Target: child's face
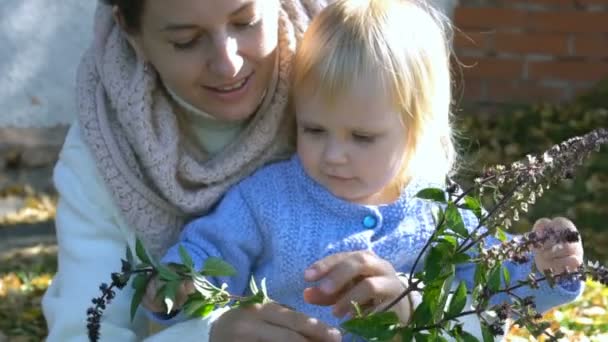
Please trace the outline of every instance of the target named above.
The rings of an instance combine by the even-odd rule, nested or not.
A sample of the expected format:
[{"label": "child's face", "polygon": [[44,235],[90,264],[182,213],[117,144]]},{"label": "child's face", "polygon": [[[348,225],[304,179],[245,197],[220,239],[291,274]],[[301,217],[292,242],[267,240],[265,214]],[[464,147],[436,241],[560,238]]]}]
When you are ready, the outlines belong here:
[{"label": "child's face", "polygon": [[374,87],[374,82],[359,82],[361,86],[355,86],[351,92],[330,107],[321,96],[310,96],[311,91],[304,91],[296,94],[296,116],[298,127],[297,151],[307,174],[338,197],[348,201],[363,204],[380,204],[396,200],[398,193],[392,185],[402,166],[406,141],[406,131],[400,116],[389,97],[378,87]]}]

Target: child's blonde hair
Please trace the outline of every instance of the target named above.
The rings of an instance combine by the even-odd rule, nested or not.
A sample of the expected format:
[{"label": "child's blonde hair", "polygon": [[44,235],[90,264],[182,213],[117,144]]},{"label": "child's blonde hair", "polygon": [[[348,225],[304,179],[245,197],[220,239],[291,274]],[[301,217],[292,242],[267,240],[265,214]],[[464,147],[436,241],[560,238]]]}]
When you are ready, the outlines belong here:
[{"label": "child's blonde hair", "polygon": [[322,11],[311,23],[296,54],[294,65],[292,94],[295,98],[303,89],[312,89],[331,105],[348,93],[357,82],[373,79],[391,96],[402,115],[402,119],[408,135],[403,167],[395,185],[401,187],[407,184],[412,177],[422,175],[442,182],[453,167],[454,153],[451,130],[449,122],[451,91],[449,52],[448,22],[439,13],[423,3],[410,0],[337,0]]}]

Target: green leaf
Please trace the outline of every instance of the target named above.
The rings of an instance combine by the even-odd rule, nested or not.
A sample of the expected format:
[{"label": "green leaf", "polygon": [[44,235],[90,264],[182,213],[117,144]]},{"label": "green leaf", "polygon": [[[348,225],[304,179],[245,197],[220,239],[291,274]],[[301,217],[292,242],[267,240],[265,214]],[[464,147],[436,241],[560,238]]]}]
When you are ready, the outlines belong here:
[{"label": "green leaf", "polygon": [[132,267],[135,265],[134,258],[131,248],[127,245],[126,252],[126,256],[125,254],[126,260],[131,266]]},{"label": "green leaf", "polygon": [[133,280],[132,284],[132,288],[136,290],[141,290],[145,291],[150,278],[147,275],[143,274],[137,274]]},{"label": "green leaf", "polygon": [[163,297],[163,302],[165,303],[167,311],[167,314],[170,314],[173,309],[177,292],[178,289],[181,284],[181,280],[175,280],[177,281],[172,281],[168,282],[163,288],[165,290],[161,292]]},{"label": "green leaf", "polygon": [[434,313],[433,317],[435,322],[439,322],[443,319],[445,314],[446,306],[450,292],[451,287],[454,279],[453,273],[451,273],[446,276],[443,284],[440,288],[439,296],[436,302],[436,307],[431,309]]},{"label": "green leaf", "polygon": [[179,249],[178,249],[180,257],[181,260],[183,265],[185,265],[188,269],[192,269],[194,267],[194,263],[191,257],[186,249],[183,245],[179,245]]},{"label": "green leaf", "polygon": [[158,274],[160,279],[166,281],[171,281],[180,280],[181,278],[177,273],[170,268],[164,265],[160,264],[157,267]]},{"label": "green leaf", "polygon": [[430,200],[438,202],[445,203],[447,202],[446,197],[445,191],[443,189],[435,188],[427,188],[420,191],[416,194],[416,197],[423,199]]},{"label": "green leaf", "polygon": [[428,255],[426,258],[424,267],[425,273],[425,282],[427,283],[436,279],[441,272],[444,257],[441,251],[437,246],[433,246],[430,250]]},{"label": "green leaf", "polygon": [[232,276],[236,275],[236,271],[233,266],[218,258],[214,257],[209,257],[205,262],[203,268],[200,273],[206,276]]},{"label": "green leaf", "polygon": [[490,328],[487,324],[483,323],[482,322],[481,327],[483,339],[484,342],[494,342],[495,340]]},{"label": "green leaf", "polygon": [[465,306],[467,298],[467,288],[465,282],[461,281],[456,291],[452,297],[450,303],[449,308],[447,313],[447,317],[454,317],[458,314],[461,313]]},{"label": "green leaf", "polygon": [[152,263],[141,241],[137,237],[136,242],[136,254],[139,259],[143,262],[147,264],[152,265]]},{"label": "green leaf", "polygon": [[262,278],[260,285],[262,294],[264,299],[263,303],[266,303],[270,301],[270,297],[268,296],[266,282],[266,278]]},{"label": "green leaf", "polygon": [[428,325],[432,323],[432,314],[429,301],[424,299],[418,306],[415,310],[412,319],[412,323],[416,326],[423,326]]},{"label": "green leaf", "polygon": [[415,341],[418,342],[429,342],[431,341],[431,337],[430,334],[415,333]]},{"label": "green leaf", "polygon": [[198,317],[203,318],[207,316],[215,309],[215,305],[211,304],[207,304],[197,309],[199,310],[195,311],[191,317]]},{"label": "green leaf", "polygon": [[341,327],[352,334],[368,339],[373,339],[381,341],[387,341],[393,338],[398,332],[397,328],[399,321],[398,316],[393,311],[387,311],[389,312],[376,313],[363,317],[351,319],[341,324]]},{"label": "green leaf", "polygon": [[192,299],[189,298],[187,302],[183,304],[183,310],[184,314],[188,317],[193,317],[196,312],[202,307],[209,304],[206,300],[198,298]]},{"label": "green leaf", "polygon": [[456,264],[461,264],[470,262],[471,258],[470,255],[469,255],[465,253],[459,253],[455,255],[452,260],[453,264],[458,265]]},{"label": "green leaf", "polygon": [[461,339],[462,337],[463,342],[479,342],[478,339],[471,334],[465,331],[463,331],[460,333]]},{"label": "green leaf", "polygon": [[496,292],[500,289],[501,281],[501,272],[502,274],[501,268],[503,268],[499,265],[500,266],[495,266],[491,271],[488,281],[488,287],[492,292]]},{"label": "green leaf", "polygon": [[134,318],[138,308],[145,294],[145,288],[143,289],[138,289],[135,291],[131,301],[130,314],[131,322]]},{"label": "green leaf", "polygon": [[506,234],[502,229],[497,227],[496,229],[495,236],[496,238],[502,242],[508,241],[507,240],[508,238]]},{"label": "green leaf", "polygon": [[487,276],[486,272],[487,272],[486,268],[483,264],[479,263],[476,267],[475,271],[474,280],[475,284],[479,284],[486,283]]},{"label": "green leaf", "polygon": [[482,215],[482,212],[481,203],[479,199],[474,197],[469,196],[465,196],[464,199],[464,203],[460,204],[459,207],[460,208],[472,211],[477,218],[480,219]]},{"label": "green leaf", "polygon": [[507,267],[502,267],[504,280],[507,287],[511,286],[510,285],[511,280],[510,273]]},{"label": "green leaf", "polygon": [[195,289],[202,297],[207,298],[213,297],[213,296],[215,292],[213,287],[203,276],[197,275],[192,278],[193,282],[193,285]]},{"label": "green leaf", "polygon": [[253,295],[257,295],[259,292],[259,288],[258,290],[257,284],[253,275],[252,275],[250,279],[249,285],[250,291]]},{"label": "green leaf", "polygon": [[409,342],[413,341],[414,335],[413,329],[411,328],[403,328],[400,330],[401,340],[403,342]]},{"label": "green leaf", "polygon": [[447,243],[453,246],[453,247],[457,247],[458,246],[458,242],[457,238],[453,236],[444,235],[437,241]]},{"label": "green leaf", "polygon": [[456,206],[452,203],[449,203],[445,213],[445,218],[447,227],[462,237],[467,237],[469,233],[465,226],[461,215]]}]

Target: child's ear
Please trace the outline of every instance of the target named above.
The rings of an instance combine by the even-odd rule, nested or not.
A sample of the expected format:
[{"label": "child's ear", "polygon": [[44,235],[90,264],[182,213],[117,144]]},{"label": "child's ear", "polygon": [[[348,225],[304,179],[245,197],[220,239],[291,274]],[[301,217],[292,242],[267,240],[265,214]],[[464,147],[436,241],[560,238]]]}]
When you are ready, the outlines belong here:
[{"label": "child's ear", "polygon": [[115,21],[121,28],[124,33],[124,35],[127,40],[129,44],[135,52],[139,60],[145,60],[145,55],[143,52],[141,41],[141,35],[137,32],[133,32],[133,30],[127,26],[123,15],[119,8],[115,5],[112,9],[112,15]]}]

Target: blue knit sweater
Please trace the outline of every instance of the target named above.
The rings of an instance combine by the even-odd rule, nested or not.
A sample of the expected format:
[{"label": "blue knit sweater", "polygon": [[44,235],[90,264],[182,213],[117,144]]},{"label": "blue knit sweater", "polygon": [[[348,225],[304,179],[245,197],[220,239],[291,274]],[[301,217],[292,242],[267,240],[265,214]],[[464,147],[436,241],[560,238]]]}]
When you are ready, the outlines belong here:
[{"label": "blue knit sweater", "polygon": [[[258,281],[265,277],[270,298],[335,326],[340,322],[331,313],[331,307],[312,306],[303,300],[303,290],[313,284],[304,281],[303,274],[305,269],[319,259],[336,253],[360,250],[371,250],[379,256],[391,262],[398,272],[409,272],[417,256],[432,233],[435,225],[431,213],[434,203],[414,197],[419,190],[434,185],[428,182],[414,181],[410,183],[397,201],[391,204],[378,206],[353,204],[335,197],[306,174],[298,158],[294,156],[289,160],[267,166],[233,187],[212,213],[194,220],[185,227],[179,243],[191,254],[198,269],[208,256],[219,257],[235,267],[238,275],[231,277],[209,279],[216,284],[227,283],[229,292],[236,294],[247,294],[251,274]],[[580,294],[582,286],[578,283],[552,288],[542,281],[539,289],[521,288],[516,291],[520,296],[535,295],[539,312],[570,301]],[[520,265],[508,263],[512,282],[526,277],[530,273],[531,263]],[[472,289],[474,265],[468,264],[457,267],[457,280],[464,280]],[[177,245],[170,249],[162,260],[165,263],[181,263]],[[477,219],[472,213],[464,211],[463,218],[468,229],[476,227]],[[507,298],[494,298],[499,303]]]}]

